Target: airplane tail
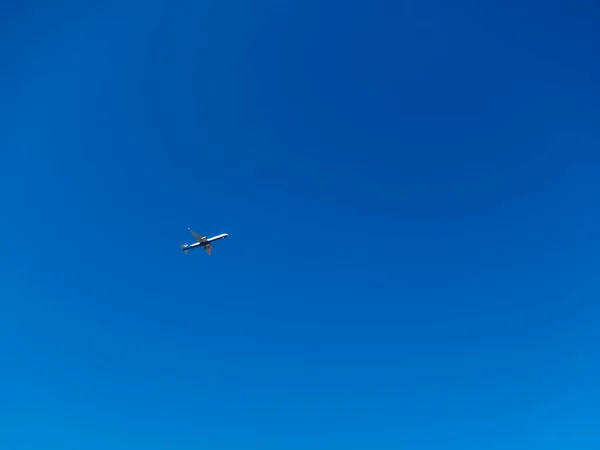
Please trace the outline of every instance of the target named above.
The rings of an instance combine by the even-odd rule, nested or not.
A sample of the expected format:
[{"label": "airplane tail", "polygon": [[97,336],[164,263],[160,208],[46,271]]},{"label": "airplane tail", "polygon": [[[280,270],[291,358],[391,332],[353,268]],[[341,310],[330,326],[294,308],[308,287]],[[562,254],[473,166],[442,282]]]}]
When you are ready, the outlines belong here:
[{"label": "airplane tail", "polygon": [[188,254],[188,249],[182,244],[179,245],[182,250],[187,254]]}]

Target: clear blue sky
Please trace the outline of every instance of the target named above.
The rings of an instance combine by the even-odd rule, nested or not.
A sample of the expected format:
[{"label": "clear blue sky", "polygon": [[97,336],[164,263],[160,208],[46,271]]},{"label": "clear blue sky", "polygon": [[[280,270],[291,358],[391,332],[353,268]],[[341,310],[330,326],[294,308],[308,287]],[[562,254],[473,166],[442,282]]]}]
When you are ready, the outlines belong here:
[{"label": "clear blue sky", "polygon": [[[178,2],[174,1],[70,2],[55,7],[39,1],[8,2],[0,7],[0,445],[3,450],[198,450],[366,450],[555,450],[600,448],[600,305],[600,175],[600,110],[599,9],[590,2],[537,2],[335,1]],[[177,244],[192,241],[187,226],[202,234],[230,233],[230,239],[217,243],[212,258],[200,251],[184,255]]]}]

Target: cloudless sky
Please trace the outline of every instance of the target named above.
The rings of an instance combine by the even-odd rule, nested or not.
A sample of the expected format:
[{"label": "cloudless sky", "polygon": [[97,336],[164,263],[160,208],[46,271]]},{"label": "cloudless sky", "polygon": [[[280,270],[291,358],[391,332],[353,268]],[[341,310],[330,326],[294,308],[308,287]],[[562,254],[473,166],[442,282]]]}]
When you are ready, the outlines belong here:
[{"label": "cloudless sky", "polygon": [[[355,2],[325,0],[232,2],[180,1],[63,2],[55,4],[34,0],[0,5],[0,447],[4,450],[72,449],[367,450],[552,450],[600,448],[600,278],[600,58],[600,10],[590,2],[369,1]],[[199,249],[185,256],[177,244],[194,242],[186,227],[204,235],[231,234],[216,244],[211,258]]]}]

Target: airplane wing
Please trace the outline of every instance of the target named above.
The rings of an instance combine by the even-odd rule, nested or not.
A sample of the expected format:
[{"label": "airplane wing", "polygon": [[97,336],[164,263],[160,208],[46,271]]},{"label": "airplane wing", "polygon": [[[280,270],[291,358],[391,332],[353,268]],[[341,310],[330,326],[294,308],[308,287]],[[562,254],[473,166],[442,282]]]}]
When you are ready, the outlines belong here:
[{"label": "airplane wing", "polygon": [[206,241],[206,237],[205,236],[203,237],[200,236],[196,233],[190,229],[188,227],[188,229],[190,232],[199,243],[202,243]]},{"label": "airplane wing", "polygon": [[204,247],[205,249],[205,250],[209,256],[212,256],[212,250],[214,247],[212,245],[208,244]]}]

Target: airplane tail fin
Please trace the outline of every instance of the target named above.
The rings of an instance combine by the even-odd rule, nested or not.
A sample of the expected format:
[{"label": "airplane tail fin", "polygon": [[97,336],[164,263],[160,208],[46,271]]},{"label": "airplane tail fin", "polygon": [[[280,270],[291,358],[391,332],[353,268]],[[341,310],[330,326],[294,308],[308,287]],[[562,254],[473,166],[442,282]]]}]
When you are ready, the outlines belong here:
[{"label": "airplane tail fin", "polygon": [[188,249],[182,244],[179,245],[182,250],[187,254],[188,254]]}]

